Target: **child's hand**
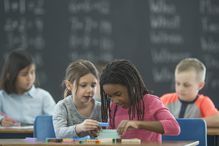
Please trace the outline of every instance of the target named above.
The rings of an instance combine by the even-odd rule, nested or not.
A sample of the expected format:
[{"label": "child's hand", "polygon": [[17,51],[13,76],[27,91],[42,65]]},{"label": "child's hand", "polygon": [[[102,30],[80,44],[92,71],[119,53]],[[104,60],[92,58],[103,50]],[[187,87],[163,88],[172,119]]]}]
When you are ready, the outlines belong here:
[{"label": "child's hand", "polygon": [[100,131],[100,128],[97,129],[89,131],[89,135],[94,138],[98,136]]},{"label": "child's hand", "polygon": [[16,121],[11,118],[7,116],[6,116],[2,119],[1,124],[1,126],[4,127],[8,127],[16,125]]},{"label": "child's hand", "polygon": [[95,130],[99,129],[98,122],[98,121],[90,119],[85,119],[87,120],[83,120],[85,121],[77,125],[76,126],[76,132],[78,133],[82,132]]},{"label": "child's hand", "polygon": [[137,129],[138,128],[137,121],[123,120],[123,122],[122,120],[118,126],[117,131],[119,135],[123,135],[128,129],[134,129],[132,128]]}]

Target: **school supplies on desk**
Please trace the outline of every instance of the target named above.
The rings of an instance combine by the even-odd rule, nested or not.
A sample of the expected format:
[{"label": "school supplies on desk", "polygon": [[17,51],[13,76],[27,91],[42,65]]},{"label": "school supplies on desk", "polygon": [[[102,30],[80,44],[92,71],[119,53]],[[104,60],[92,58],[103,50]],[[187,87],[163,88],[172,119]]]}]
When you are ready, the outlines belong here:
[{"label": "school supplies on desk", "polygon": [[141,140],[136,138],[132,139],[121,139],[119,135],[118,134],[116,129],[102,129],[100,132],[98,137],[94,139],[89,136],[80,137],[66,138],[62,139],[56,138],[48,138],[47,137],[46,142],[51,143],[49,142],[56,143],[66,143],[83,144],[120,144],[118,143],[125,144],[140,144],[141,142]]},{"label": "school supplies on desk", "polygon": [[116,129],[101,129],[98,136],[97,135],[97,139],[102,139],[107,138],[116,139],[120,138],[120,137]]},{"label": "school supplies on desk", "polygon": [[78,141],[88,140],[92,138],[88,135],[87,136],[81,137],[73,137],[73,140]]},{"label": "school supplies on desk", "polygon": [[137,138],[129,139],[121,139],[119,138],[115,139],[109,138],[105,138],[103,139],[93,139],[81,141],[77,142],[80,144],[141,144],[141,140]]},{"label": "school supplies on desk", "polygon": [[91,140],[79,141],[79,144],[100,144],[102,142],[99,140],[93,139],[89,139]]},{"label": "school supplies on desk", "polygon": [[66,143],[81,144],[121,144],[119,143],[124,144],[140,144],[141,142],[141,140],[136,138],[132,139],[121,139],[119,138],[115,139],[111,138],[95,139],[90,139],[80,140],[76,140],[68,138],[61,139],[57,138],[47,138],[46,141],[46,143]]},{"label": "school supplies on desk", "polygon": [[27,137],[23,140],[27,142],[33,143],[37,141],[37,139],[32,137]]},{"label": "school supplies on desk", "polygon": [[107,122],[99,122],[99,126],[102,127],[109,127],[109,123]]},{"label": "school supplies on desk", "polygon": [[63,139],[59,138],[46,138],[46,142],[51,143],[49,142],[55,143],[59,143],[63,142]]},{"label": "school supplies on desk", "polygon": [[8,127],[14,126],[12,127],[20,127],[21,125],[21,123],[15,120],[6,114],[2,112],[0,112],[0,115],[4,117],[6,119],[12,122],[14,124]]},{"label": "school supplies on desk", "polygon": [[141,144],[141,140],[137,138],[132,138],[134,139],[121,139],[121,143],[124,144]]}]

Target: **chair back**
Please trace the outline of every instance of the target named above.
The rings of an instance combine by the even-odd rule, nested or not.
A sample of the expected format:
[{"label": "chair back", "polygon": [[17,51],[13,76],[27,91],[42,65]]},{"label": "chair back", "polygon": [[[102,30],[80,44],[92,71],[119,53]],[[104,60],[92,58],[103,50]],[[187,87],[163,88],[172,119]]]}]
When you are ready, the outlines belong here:
[{"label": "chair back", "polygon": [[181,129],[181,133],[177,136],[169,136],[163,135],[162,138],[164,141],[167,140],[176,141],[174,140],[187,141],[187,140],[194,141],[199,141],[199,145],[197,146],[207,146],[207,128],[206,123],[203,119],[199,118],[188,118],[190,119],[184,118],[178,118],[177,120],[179,124]]},{"label": "chair back", "polygon": [[53,125],[52,116],[48,115],[40,115],[35,118],[34,125],[34,131],[33,135],[37,140],[41,141],[45,141],[46,138],[55,138],[55,134]]}]

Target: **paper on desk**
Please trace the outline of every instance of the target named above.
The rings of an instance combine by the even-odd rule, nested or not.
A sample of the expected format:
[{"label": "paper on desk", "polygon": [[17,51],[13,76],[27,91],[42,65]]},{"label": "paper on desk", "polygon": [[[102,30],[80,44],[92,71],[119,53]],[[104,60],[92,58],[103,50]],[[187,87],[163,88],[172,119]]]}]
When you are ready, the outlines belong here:
[{"label": "paper on desk", "polygon": [[5,128],[10,129],[33,129],[33,125],[29,125],[27,126],[17,126],[5,127],[1,127],[0,125],[0,129],[7,129]]}]

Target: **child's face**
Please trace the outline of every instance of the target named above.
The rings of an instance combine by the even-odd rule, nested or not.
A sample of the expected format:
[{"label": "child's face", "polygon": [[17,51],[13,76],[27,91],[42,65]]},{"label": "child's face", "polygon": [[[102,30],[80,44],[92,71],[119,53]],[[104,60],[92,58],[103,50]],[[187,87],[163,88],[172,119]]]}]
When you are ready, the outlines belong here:
[{"label": "child's face", "polygon": [[82,76],[79,80],[78,86],[77,88],[77,92],[75,92],[76,86],[77,85],[73,85],[71,90],[73,94],[74,96],[75,94],[74,100],[77,102],[86,103],[90,102],[93,98],[93,97],[96,93],[97,81],[97,79],[93,74],[89,73],[89,74]]},{"label": "child's face", "polygon": [[177,94],[180,98],[181,99],[185,101],[191,101],[195,99],[199,91],[203,86],[203,83],[198,81],[197,77],[197,73],[193,70],[189,70],[191,71],[186,71],[178,73],[175,73],[175,89]]},{"label": "child's face", "polygon": [[36,78],[35,71],[35,65],[33,64],[31,65],[26,67],[19,71],[16,81],[16,83],[15,84],[17,93],[21,94],[27,91],[31,88],[34,83]]},{"label": "child's face", "polygon": [[105,84],[104,86],[103,84],[103,89],[104,91],[111,100],[114,103],[124,108],[128,108],[129,106],[129,101],[127,88],[125,86],[118,84]]}]

